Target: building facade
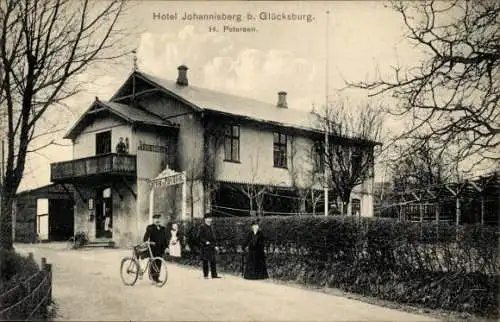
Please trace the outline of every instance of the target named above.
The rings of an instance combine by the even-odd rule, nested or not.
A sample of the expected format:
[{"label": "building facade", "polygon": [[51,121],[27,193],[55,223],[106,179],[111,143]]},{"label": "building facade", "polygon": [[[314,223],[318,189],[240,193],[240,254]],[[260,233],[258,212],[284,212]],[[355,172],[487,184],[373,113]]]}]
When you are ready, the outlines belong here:
[{"label": "building facade", "polygon": [[12,225],[13,229],[13,240],[16,242],[29,243],[49,241],[66,241],[74,235],[74,222],[73,209],[74,203],[72,186],[68,186],[67,189],[58,185],[49,185],[30,190],[19,192],[16,196],[13,207]]},{"label": "building facade", "polygon": [[[217,92],[189,85],[186,66],[180,66],[177,81],[169,81],[137,71],[133,72],[108,102],[97,99],[64,137],[73,141],[73,160],[51,164],[51,181],[63,185],[71,185],[75,190],[75,232],[83,231],[92,239],[111,239],[119,245],[129,246],[139,241],[152,214],[160,212],[169,220],[180,220],[203,217],[205,213],[239,215],[308,212],[311,207],[306,195],[316,199],[323,194],[320,180],[322,170],[318,165],[315,144],[324,138],[324,134],[315,124],[311,113],[288,108],[285,92],[278,92],[277,105]],[[184,172],[186,177],[185,213],[183,212],[181,186],[177,185],[154,190],[154,209],[150,209],[151,180],[167,168],[179,173]],[[352,212],[365,216],[373,216],[373,175],[352,192]],[[336,137],[346,145],[363,140]],[[372,148],[375,142],[361,142]],[[313,211],[322,207],[320,201]]]}]

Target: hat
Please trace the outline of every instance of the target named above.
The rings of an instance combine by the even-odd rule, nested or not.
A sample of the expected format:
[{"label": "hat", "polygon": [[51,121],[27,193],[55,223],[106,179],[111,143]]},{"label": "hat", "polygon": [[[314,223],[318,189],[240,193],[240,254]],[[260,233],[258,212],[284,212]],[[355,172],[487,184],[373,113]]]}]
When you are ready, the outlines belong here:
[{"label": "hat", "polygon": [[159,218],[162,216],[159,214],[155,214],[155,216],[154,214],[152,218],[155,219]]},{"label": "hat", "polygon": [[212,215],[209,213],[205,214],[204,216],[205,220],[207,218],[212,218]]}]

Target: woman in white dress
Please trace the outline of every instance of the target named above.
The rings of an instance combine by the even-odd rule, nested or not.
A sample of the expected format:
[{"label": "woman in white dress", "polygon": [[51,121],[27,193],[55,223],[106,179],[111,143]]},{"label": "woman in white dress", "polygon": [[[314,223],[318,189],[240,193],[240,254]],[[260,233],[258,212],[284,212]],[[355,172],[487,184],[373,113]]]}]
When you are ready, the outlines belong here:
[{"label": "woman in white dress", "polygon": [[170,257],[177,257],[177,258],[181,257],[181,236],[180,236],[177,223],[173,223],[170,232],[169,253]]}]

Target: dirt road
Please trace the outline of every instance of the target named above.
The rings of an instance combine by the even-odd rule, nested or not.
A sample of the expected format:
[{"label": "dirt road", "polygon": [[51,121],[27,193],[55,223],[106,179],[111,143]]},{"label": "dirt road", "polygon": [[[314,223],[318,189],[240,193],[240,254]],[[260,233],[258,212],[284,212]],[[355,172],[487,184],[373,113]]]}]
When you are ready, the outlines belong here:
[{"label": "dirt road", "polygon": [[119,266],[121,258],[130,254],[129,250],[101,249],[67,250],[64,244],[47,244],[29,245],[17,244],[16,249],[23,253],[33,252],[37,260],[45,256],[48,262],[53,264],[53,297],[57,307],[57,320],[104,321],[118,320],[137,321],[153,320],[160,321],[346,321],[436,321],[431,318],[377,306],[346,298],[283,285],[276,285],[269,281],[249,281],[233,276],[226,275],[224,279],[214,280],[202,280],[200,270],[169,264],[169,280],[163,288],[154,287],[147,279],[139,280],[134,287],[123,286],[119,274]]}]

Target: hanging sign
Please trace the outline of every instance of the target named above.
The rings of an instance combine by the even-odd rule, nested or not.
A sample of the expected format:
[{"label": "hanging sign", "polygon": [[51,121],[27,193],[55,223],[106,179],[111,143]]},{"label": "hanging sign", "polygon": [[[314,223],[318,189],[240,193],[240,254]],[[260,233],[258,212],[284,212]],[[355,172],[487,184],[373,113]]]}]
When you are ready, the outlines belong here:
[{"label": "hanging sign", "polygon": [[151,185],[156,188],[157,187],[162,187],[174,185],[181,184],[184,182],[184,174],[180,173],[172,176],[155,179],[151,181]]}]

